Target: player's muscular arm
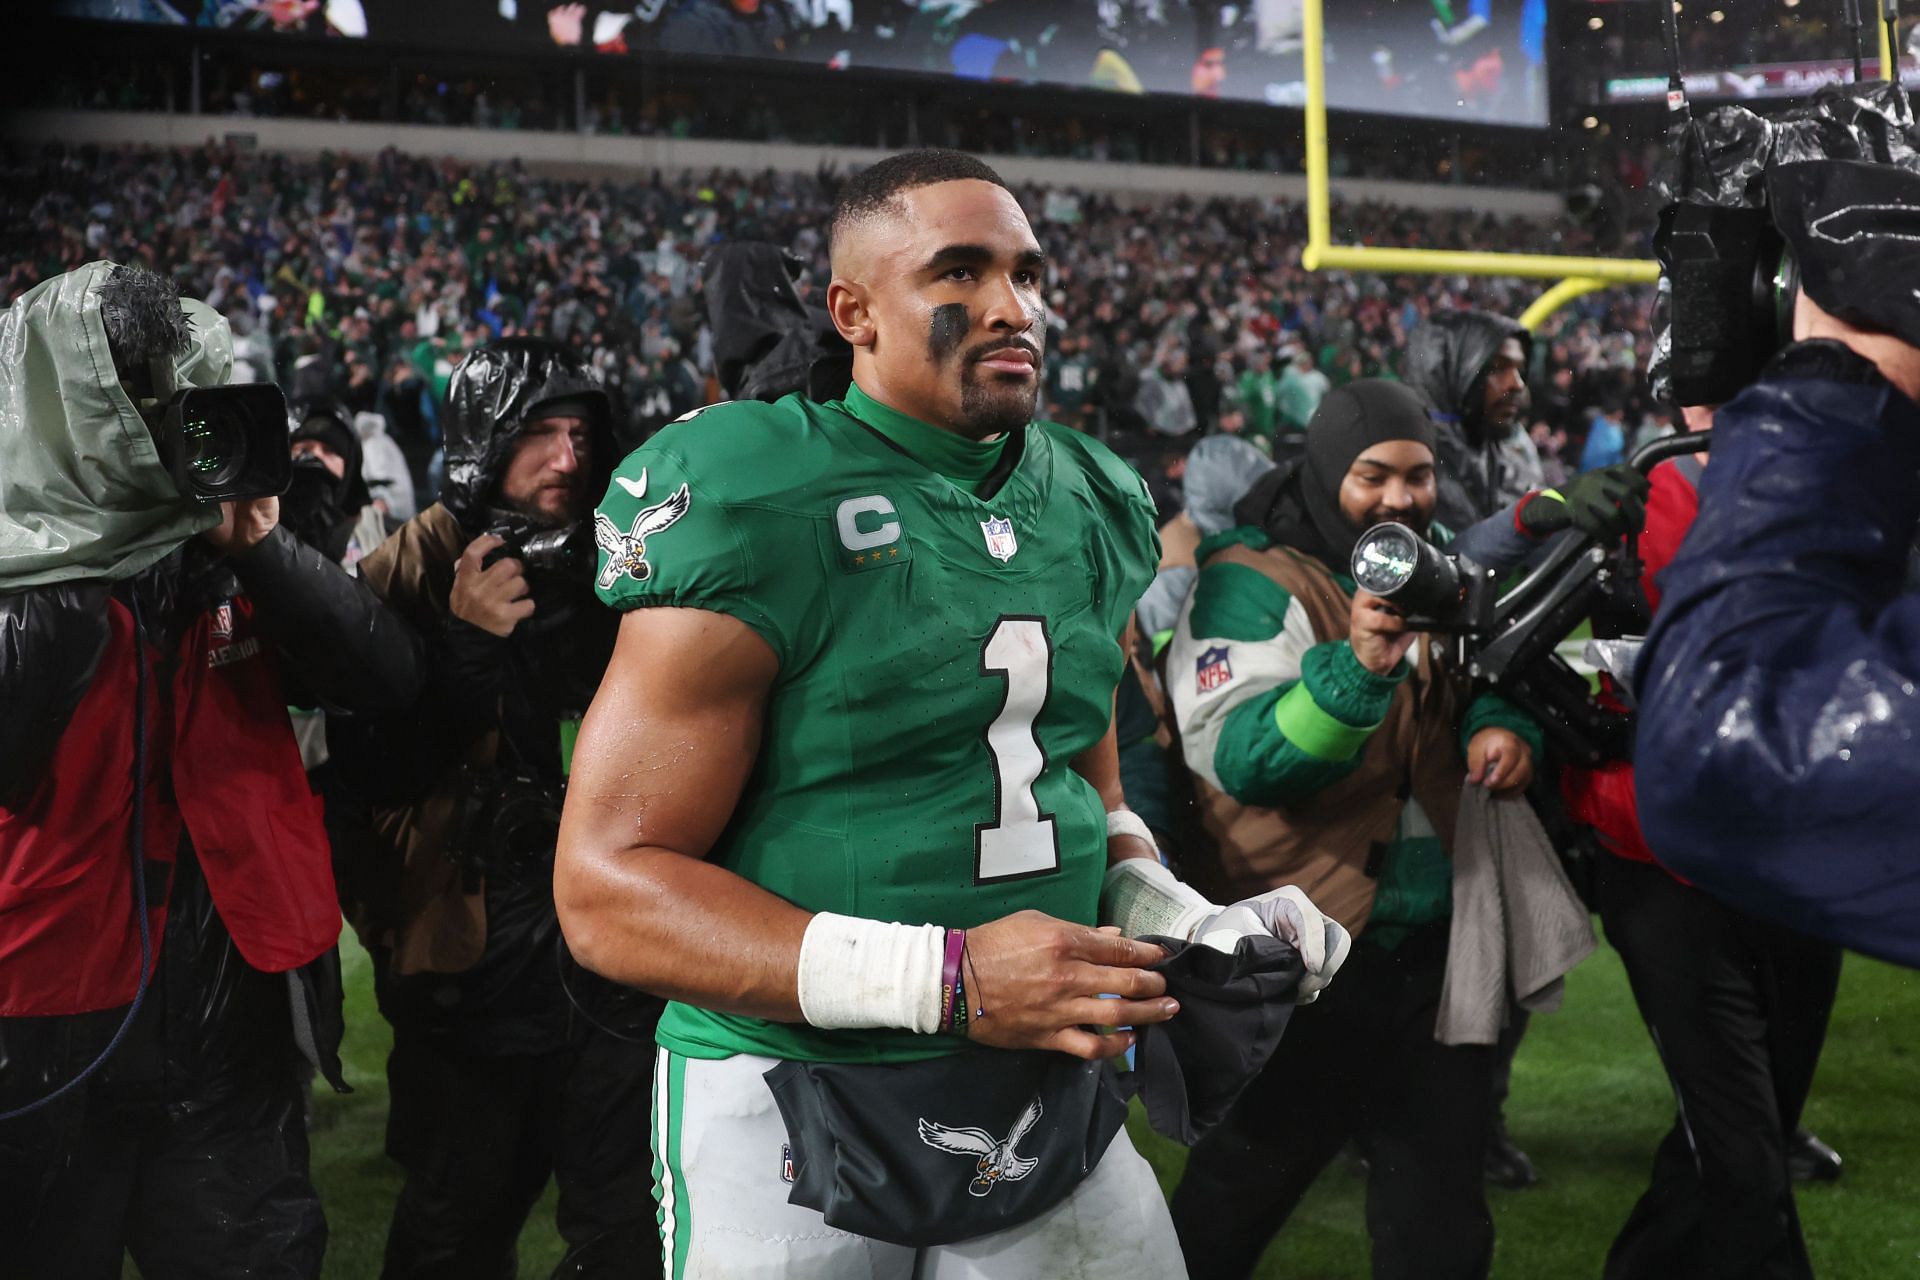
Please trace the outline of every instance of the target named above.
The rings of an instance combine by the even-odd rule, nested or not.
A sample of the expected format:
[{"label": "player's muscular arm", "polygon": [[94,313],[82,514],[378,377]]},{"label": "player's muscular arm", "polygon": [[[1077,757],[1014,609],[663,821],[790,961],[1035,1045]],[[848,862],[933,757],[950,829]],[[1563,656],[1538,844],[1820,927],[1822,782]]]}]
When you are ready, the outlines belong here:
[{"label": "player's muscular arm", "polygon": [[759,750],[765,700],[778,670],[774,653],[754,631],[732,617],[700,610],[654,608],[631,611],[622,621],[615,652],[578,736],[560,832],[554,882],[557,913],[569,945],[581,963],[610,979],[709,1008],[784,1021],[800,1021],[794,965],[810,914],[705,859],[730,817]]},{"label": "player's muscular arm", "polygon": [[[555,870],[555,905],[568,942],[580,962],[609,978],[704,1008],[789,1022],[805,1021],[799,994],[801,946],[815,917],[704,858],[726,826],[756,759],[767,697],[778,669],[774,654],[748,626],[722,614],[650,607],[624,618],[616,650],[576,745]],[[971,1038],[1006,1048],[1050,1048],[1093,1059],[1123,1051],[1131,1037],[1095,1035],[1084,1024],[1139,1025],[1168,1019],[1178,1007],[1164,996],[1164,979],[1145,968],[1163,956],[1159,948],[1027,910],[967,931],[967,955],[987,1017],[968,1022]],[[900,981],[899,972],[849,973],[848,989]],[[855,1020],[830,1025],[895,1026],[900,1022]],[[1101,1002],[1106,991],[1128,998]]]}]

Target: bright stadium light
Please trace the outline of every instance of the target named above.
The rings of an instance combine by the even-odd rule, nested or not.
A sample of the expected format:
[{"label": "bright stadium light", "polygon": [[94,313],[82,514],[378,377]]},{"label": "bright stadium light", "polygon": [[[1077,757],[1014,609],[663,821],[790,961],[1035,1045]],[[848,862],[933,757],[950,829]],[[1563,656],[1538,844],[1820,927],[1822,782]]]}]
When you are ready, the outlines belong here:
[{"label": "bright stadium light", "polygon": [[1599,16],[1594,16],[1589,18],[1587,25],[1590,30],[1597,31],[1602,30],[1605,24],[1603,18]]}]

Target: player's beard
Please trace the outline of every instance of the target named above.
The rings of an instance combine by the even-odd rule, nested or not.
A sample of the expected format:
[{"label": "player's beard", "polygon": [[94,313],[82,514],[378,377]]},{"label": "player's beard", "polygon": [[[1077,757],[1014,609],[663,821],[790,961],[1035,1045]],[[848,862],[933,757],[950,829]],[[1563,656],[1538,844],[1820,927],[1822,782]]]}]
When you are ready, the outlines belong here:
[{"label": "player's beard", "polygon": [[[961,376],[960,423],[963,433],[976,440],[982,440],[1024,427],[1031,422],[1036,412],[1043,371],[1043,359],[1035,344],[1027,341],[1014,343],[998,340],[970,350],[962,357]],[[1030,378],[1023,380],[983,370],[979,363],[985,356],[1015,346],[1034,354],[1034,371]]]}]

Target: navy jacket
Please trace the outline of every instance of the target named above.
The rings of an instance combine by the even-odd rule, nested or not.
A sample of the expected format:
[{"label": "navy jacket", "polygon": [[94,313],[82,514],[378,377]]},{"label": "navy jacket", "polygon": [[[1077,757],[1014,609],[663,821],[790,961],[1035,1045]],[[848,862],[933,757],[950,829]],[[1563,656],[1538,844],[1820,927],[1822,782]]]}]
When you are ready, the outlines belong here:
[{"label": "navy jacket", "polygon": [[1713,456],[1700,487],[1700,516],[1661,581],[1665,596],[1636,675],[1643,695],[1636,749],[1639,806],[1650,847],[1670,868],[1743,910],[1914,968],[1920,963],[1920,595],[1902,594],[1907,558],[1920,518],[1920,407],[1889,385],[1870,364],[1834,342],[1789,347],[1758,383],[1718,411]]}]

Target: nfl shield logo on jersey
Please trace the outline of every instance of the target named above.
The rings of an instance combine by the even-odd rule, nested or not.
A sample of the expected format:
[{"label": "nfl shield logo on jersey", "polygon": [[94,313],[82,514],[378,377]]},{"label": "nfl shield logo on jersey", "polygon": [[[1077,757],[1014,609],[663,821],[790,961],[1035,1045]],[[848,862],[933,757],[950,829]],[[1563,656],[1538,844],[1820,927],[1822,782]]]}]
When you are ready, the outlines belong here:
[{"label": "nfl shield logo on jersey", "polygon": [[1007,562],[1016,554],[1018,547],[1011,520],[995,517],[981,523],[987,549],[992,556],[1002,562]]},{"label": "nfl shield logo on jersey", "polygon": [[1196,660],[1196,683],[1198,691],[1204,693],[1213,691],[1230,682],[1233,677],[1227,648],[1223,646],[1214,646],[1203,651]]}]

